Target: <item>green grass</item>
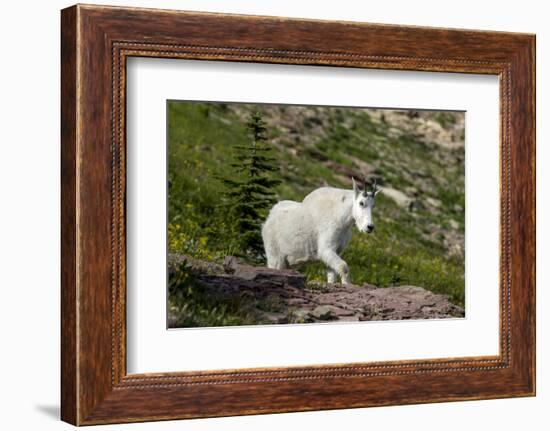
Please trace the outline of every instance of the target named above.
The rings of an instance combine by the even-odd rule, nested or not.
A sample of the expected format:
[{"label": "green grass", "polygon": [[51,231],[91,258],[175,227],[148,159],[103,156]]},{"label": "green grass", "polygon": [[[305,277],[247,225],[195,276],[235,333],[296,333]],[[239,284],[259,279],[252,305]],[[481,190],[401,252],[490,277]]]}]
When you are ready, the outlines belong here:
[{"label": "green grass", "polygon": [[174,326],[179,327],[230,326],[252,324],[256,323],[251,314],[246,311],[251,307],[250,299],[243,297],[226,298],[213,296],[212,292],[206,291],[205,286],[201,285],[196,279],[191,268],[184,262],[173,268],[169,283],[169,289],[170,307],[177,309],[177,319]]},{"label": "green grass", "polygon": [[[350,187],[350,181],[343,171],[357,169],[354,160],[360,160],[372,167],[371,172],[383,178],[384,184],[400,190],[411,188],[418,190],[422,201],[429,197],[442,202],[437,211],[428,211],[426,205],[414,213],[399,207],[387,196],[380,194],[374,212],[376,231],[370,235],[354,232],[352,241],[343,255],[350,267],[352,281],[357,284],[368,283],[381,287],[399,285],[414,285],[424,287],[435,292],[447,294],[454,303],[464,306],[464,257],[447,257],[442,239],[429,233],[437,226],[443,233],[453,219],[464,229],[464,213],[456,208],[464,208],[464,160],[451,165],[434,146],[409,133],[390,134],[388,124],[374,121],[365,110],[338,108],[334,110],[311,108],[312,114],[296,120],[298,132],[291,136],[287,130],[277,124],[268,127],[270,137],[276,140],[275,155],[281,168],[277,176],[283,181],[276,189],[278,199],[302,200],[312,190],[324,183],[339,187]],[[258,107],[242,105],[238,109],[222,104],[168,102],[169,240],[170,251],[189,255],[200,259],[221,262],[226,255],[234,254],[234,240],[230,231],[221,178],[232,176],[233,147],[248,142],[243,112]],[[249,323],[239,304],[208,304],[209,298],[202,298],[197,309],[203,309],[205,315],[198,320],[201,324],[227,322]],[[312,280],[325,281],[325,270],[322,264],[314,263],[299,268]],[[261,107],[267,115],[287,115],[287,107]],[[434,117],[443,127],[454,123],[454,117],[442,112]],[[342,169],[327,165],[327,160]],[[321,125],[323,133],[315,132]]]},{"label": "green grass", "polygon": [[455,123],[455,116],[450,113],[444,112],[440,112],[436,114],[435,119],[444,129],[450,125],[456,124]]}]

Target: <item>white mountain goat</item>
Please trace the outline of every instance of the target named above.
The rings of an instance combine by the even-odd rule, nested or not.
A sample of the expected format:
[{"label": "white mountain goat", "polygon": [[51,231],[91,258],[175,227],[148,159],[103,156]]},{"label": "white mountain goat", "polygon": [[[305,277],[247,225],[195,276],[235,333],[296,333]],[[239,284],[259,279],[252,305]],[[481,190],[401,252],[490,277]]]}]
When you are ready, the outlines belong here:
[{"label": "white mountain goat", "polygon": [[375,181],[371,191],[359,189],[352,177],[353,191],[328,187],[318,188],[306,196],[301,203],[287,200],[279,202],[273,206],[262,228],[262,238],[269,268],[284,269],[296,264],[311,261],[322,261],[327,267],[327,283],[336,283],[336,274],[340,277],[342,284],[351,283],[348,265],[340,256],[351,239],[352,229],[354,222],[360,232],[372,233],[374,229],[372,213],[375,202],[375,197],[379,191]]}]

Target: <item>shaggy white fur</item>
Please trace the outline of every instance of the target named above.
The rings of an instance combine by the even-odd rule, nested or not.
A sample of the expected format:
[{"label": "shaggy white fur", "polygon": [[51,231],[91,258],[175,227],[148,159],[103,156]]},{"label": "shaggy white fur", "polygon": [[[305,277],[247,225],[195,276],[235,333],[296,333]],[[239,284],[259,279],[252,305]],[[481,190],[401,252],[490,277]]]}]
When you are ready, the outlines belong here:
[{"label": "shaggy white fur", "polygon": [[353,178],[353,191],[328,187],[318,188],[305,197],[301,203],[287,200],[278,202],[271,210],[262,228],[263,241],[269,268],[283,269],[301,263],[311,261],[322,261],[327,267],[327,279],[329,283],[335,283],[337,274],[343,284],[351,283],[348,265],[340,256],[350,241],[354,222],[360,232],[372,232],[374,228],[372,214],[375,197],[379,190],[375,188],[370,192],[359,190]]}]

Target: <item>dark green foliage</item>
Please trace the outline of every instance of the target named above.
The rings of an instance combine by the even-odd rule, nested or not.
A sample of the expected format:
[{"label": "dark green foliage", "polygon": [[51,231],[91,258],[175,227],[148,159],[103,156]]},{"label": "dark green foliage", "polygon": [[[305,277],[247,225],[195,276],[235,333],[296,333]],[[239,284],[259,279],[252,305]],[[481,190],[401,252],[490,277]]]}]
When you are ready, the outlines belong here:
[{"label": "dark green foliage", "polygon": [[172,322],[171,326],[184,327],[229,326],[255,323],[253,319],[247,315],[247,297],[230,299],[219,297],[211,292],[207,292],[205,288],[196,278],[191,267],[184,261],[175,265],[171,268],[169,280],[169,306],[177,310],[178,322]]},{"label": "dark green foliage", "polygon": [[169,279],[169,288],[168,286],[169,296],[175,305],[182,307],[188,302],[189,296],[192,296],[193,290],[193,285],[196,283],[190,267],[185,260],[175,266],[175,268],[171,271]]},{"label": "dark green foliage", "polygon": [[258,262],[264,260],[264,252],[261,234],[261,225],[265,218],[267,211],[276,201],[276,194],[273,189],[280,181],[271,177],[271,173],[277,171],[276,159],[271,156],[272,149],[268,144],[266,125],[259,112],[254,112],[250,116],[247,126],[251,139],[247,145],[235,145],[235,162],[230,164],[234,171],[233,176],[224,178],[223,182],[227,189],[226,194],[229,204],[229,214],[233,224],[234,236],[239,254]]},{"label": "dark green foliage", "polygon": [[436,114],[435,119],[443,128],[445,128],[455,123],[455,118],[453,114],[452,113],[442,112],[438,112],[440,113]]}]

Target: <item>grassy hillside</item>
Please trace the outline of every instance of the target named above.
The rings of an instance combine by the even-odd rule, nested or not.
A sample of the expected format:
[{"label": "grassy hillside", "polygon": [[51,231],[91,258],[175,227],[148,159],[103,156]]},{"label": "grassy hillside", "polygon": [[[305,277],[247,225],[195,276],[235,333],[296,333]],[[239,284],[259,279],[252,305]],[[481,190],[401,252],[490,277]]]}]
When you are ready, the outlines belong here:
[{"label": "grassy hillside", "polygon": [[[377,178],[382,187],[374,212],[375,231],[372,235],[361,234],[354,228],[353,238],[343,257],[349,264],[352,282],[356,284],[367,282],[380,287],[400,285],[417,285],[438,293],[448,294],[454,303],[464,306],[464,117],[463,113],[261,105],[193,103],[170,101],[168,105],[169,181],[169,250],[204,260],[219,262],[235,251],[221,178],[231,178],[236,147],[250,142],[245,125],[251,112],[259,110],[267,123],[270,141],[280,169],[276,177],[282,181],[276,189],[278,199],[302,200],[309,192],[323,185],[351,188],[351,176]],[[299,269],[312,281],[325,281],[324,265],[313,263]]]}]

